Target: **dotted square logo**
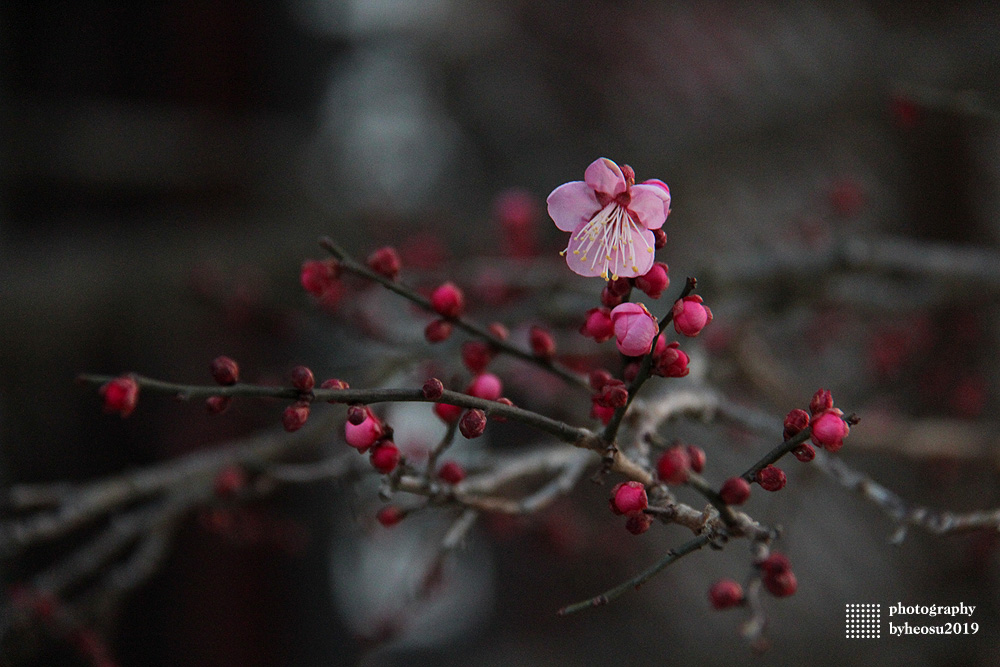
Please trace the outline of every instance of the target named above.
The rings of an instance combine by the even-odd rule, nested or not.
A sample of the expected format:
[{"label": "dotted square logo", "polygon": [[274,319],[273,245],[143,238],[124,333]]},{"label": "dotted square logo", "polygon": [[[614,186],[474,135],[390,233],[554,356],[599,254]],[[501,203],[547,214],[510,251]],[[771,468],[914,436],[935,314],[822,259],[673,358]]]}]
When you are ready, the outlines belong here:
[{"label": "dotted square logo", "polygon": [[880,604],[868,603],[847,603],[846,608],[846,639],[879,639],[881,630],[880,623]]}]

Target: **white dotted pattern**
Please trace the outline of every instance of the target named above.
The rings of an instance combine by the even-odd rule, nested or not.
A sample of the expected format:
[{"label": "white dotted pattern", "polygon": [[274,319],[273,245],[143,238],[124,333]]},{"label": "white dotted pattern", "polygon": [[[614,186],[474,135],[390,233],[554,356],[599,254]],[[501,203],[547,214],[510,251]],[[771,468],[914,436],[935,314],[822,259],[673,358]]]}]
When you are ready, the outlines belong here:
[{"label": "white dotted pattern", "polygon": [[880,604],[868,603],[848,603],[846,607],[846,639],[879,639],[881,630],[880,621]]}]

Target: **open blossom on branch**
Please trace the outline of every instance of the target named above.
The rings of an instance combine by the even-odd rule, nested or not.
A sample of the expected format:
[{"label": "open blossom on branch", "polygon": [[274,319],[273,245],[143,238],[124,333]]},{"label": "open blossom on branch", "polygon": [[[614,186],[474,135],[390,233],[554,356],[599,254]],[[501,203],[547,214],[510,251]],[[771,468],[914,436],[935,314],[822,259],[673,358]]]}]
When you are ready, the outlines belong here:
[{"label": "open blossom on branch", "polygon": [[634,185],[634,171],[626,165],[622,168],[608,158],[598,158],[586,169],[584,180],[566,183],[556,188],[547,198],[548,212],[558,228],[572,233],[564,253],[569,267],[577,274],[589,277],[600,276],[606,279],[643,276],[653,266],[655,243],[653,231],[663,226],[669,212],[670,202],[669,188],[661,181],[651,180],[638,185]]}]

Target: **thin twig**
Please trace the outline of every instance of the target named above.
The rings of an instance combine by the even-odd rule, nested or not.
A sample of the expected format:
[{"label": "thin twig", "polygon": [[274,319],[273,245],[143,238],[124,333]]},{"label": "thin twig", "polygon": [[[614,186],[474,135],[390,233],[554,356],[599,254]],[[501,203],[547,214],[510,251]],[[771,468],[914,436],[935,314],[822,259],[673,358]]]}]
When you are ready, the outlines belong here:
[{"label": "thin twig", "polygon": [[[487,342],[499,351],[533,364],[559,377],[568,383],[589,392],[590,388],[587,380],[557,362],[540,358],[497,337],[486,328],[464,317],[448,318],[453,325]],[[429,312],[436,313],[428,299],[414,290],[397,281],[389,279],[372,271],[366,266],[356,260],[331,239],[323,236],[318,243],[336,258],[345,270],[377,283],[414,303]]]},{"label": "thin twig", "polygon": [[681,558],[707,545],[711,538],[706,534],[694,538],[674,550],[670,550],[663,558],[652,566],[635,577],[593,598],[563,607],[557,613],[561,616],[568,615],[588,608],[605,605],[630,590],[637,589],[643,584],[661,571]]}]

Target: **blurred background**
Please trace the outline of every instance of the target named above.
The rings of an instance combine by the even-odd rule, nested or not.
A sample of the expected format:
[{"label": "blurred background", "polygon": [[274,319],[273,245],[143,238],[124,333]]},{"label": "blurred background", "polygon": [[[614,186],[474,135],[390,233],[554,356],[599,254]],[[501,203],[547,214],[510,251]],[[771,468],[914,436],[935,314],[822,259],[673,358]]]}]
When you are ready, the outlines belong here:
[{"label": "blurred background", "polygon": [[[557,253],[566,239],[544,216],[544,196],[602,155],[634,167],[639,179],[661,178],[674,193],[668,244],[662,252],[678,289],[685,275],[697,275],[716,316],[713,334],[690,345],[710,361],[703,376],[741,403],[781,416],[826,385],[844,409],[864,415],[842,457],[923,505],[964,510],[997,505],[998,245],[1000,238],[1000,6],[990,2],[727,2],[430,0],[138,1],[4,2],[0,12],[0,468],[4,482],[83,481],[211,446],[279,423],[280,406],[238,405],[223,419],[206,417],[202,407],[149,397],[128,421],[102,414],[95,392],[72,383],[78,372],[135,372],[187,382],[206,383],[208,362],[220,353],[239,359],[249,381],[279,381],[294,363],[348,378],[355,387],[380,380],[381,363],[420,343],[419,329],[360,343],[352,304],[330,314],[297,285],[302,259],[323,256],[315,239],[327,233],[361,257],[384,243],[398,246],[415,282],[447,275],[446,265],[476,276],[509,260],[497,197],[513,188],[535,209],[523,234],[540,254],[535,266],[560,278],[506,311],[512,326],[538,311],[568,326],[563,350],[584,349],[573,320],[598,300],[594,283],[567,275]],[[295,548],[227,541],[190,522],[164,566],[104,627],[122,665],[615,664],[660,660],[721,664],[749,657],[734,614],[710,613],[704,593],[717,576],[741,577],[749,561],[743,545],[693,556],[630,598],[572,619],[555,618],[555,609],[622,581],[686,538],[678,528],[630,541],[603,508],[605,490],[583,484],[575,499],[532,521],[485,526],[455,563],[457,583],[431,622],[380,641],[376,611],[393,585],[362,567],[390,553],[407,555],[407,534],[353,533],[368,501],[346,488],[320,485],[282,493],[265,509],[267,521],[292,522],[310,536]],[[782,524],[800,582],[799,595],[771,604],[773,649],[763,663],[834,664],[871,659],[912,664],[987,664],[999,621],[996,535],[931,538],[915,533],[899,547],[886,544],[894,526],[876,510],[809,470],[790,467],[788,491],[755,501],[754,516]],[[841,623],[845,602],[977,605],[978,636],[846,641]],[[728,469],[747,464],[768,442],[718,428],[682,431]],[[846,241],[879,242],[889,237],[907,244],[862,271],[836,261]],[[18,581],[65,554],[56,547],[6,565],[5,582]],[[392,300],[371,306],[364,326],[398,324]],[[75,664],[72,651],[51,645],[25,664]]]}]

